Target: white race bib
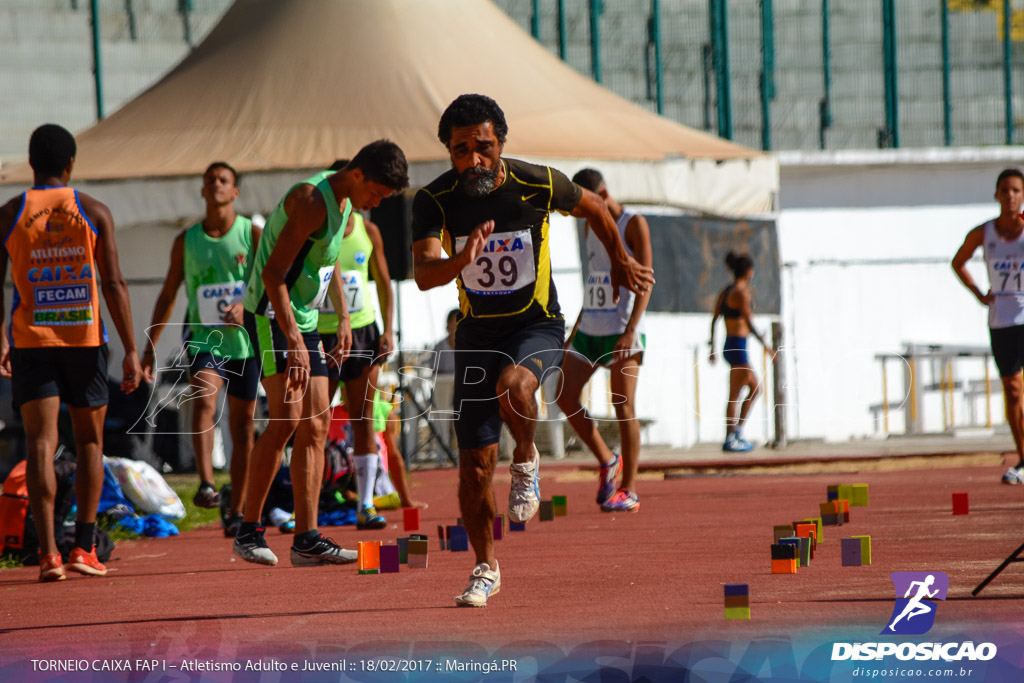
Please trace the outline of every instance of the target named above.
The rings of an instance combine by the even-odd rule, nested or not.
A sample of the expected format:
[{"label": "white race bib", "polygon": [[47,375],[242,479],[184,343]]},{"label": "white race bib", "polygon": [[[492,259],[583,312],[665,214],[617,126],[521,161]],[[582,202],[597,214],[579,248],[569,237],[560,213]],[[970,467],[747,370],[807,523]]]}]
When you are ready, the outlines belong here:
[{"label": "white race bib", "polygon": [[321,267],[318,272],[319,281],[319,285],[317,293],[314,299],[306,305],[311,309],[318,309],[322,307],[323,303],[327,297],[329,287],[334,269],[334,265]]},{"label": "white race bib", "polygon": [[196,294],[199,316],[201,325],[209,327],[226,325],[223,319],[223,315],[228,307],[233,304],[242,302],[246,289],[245,281],[237,281],[204,285],[199,285]]},{"label": "white race bib", "polygon": [[[343,296],[345,300],[348,312],[353,313],[360,311],[364,308],[364,285],[360,271],[355,270],[341,271]],[[325,297],[321,304],[320,308],[320,312],[335,313],[334,309],[329,297]]]},{"label": "white race bib", "polygon": [[[493,233],[488,239],[483,251],[474,262],[466,266],[461,272],[464,289],[469,292],[480,295],[496,295],[512,293],[536,281],[536,272],[531,230],[527,229],[515,232]],[[456,241],[456,250],[461,251],[464,247],[468,237],[458,237]]]},{"label": "white race bib", "polygon": [[597,271],[587,275],[585,286],[583,306],[585,310],[594,311],[613,311],[618,309],[613,297],[614,291],[610,277],[610,273]]}]

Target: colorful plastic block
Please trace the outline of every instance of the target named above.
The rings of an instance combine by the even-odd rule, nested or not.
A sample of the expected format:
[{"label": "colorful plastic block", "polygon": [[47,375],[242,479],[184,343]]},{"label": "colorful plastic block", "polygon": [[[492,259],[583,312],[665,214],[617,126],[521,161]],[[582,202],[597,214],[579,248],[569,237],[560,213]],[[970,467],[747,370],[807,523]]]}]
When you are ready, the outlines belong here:
[{"label": "colorful plastic block", "polygon": [[869,506],[869,490],[867,484],[854,484],[852,487],[852,497],[849,502],[853,506]]},{"label": "colorful plastic block", "polygon": [[447,527],[448,549],[455,552],[465,551],[469,550],[468,536],[465,527],[456,525]]},{"label": "colorful plastic block", "polygon": [[563,495],[552,497],[552,503],[554,516],[561,517],[567,516],[567,497]]},{"label": "colorful plastic block", "polygon": [[842,538],[841,542],[842,566],[862,566],[861,545],[861,540],[858,538]]},{"label": "colorful plastic block", "polygon": [[749,584],[724,584],[723,587],[724,595],[726,596],[749,595]]},{"label": "colorful plastic block", "polygon": [[871,535],[859,535],[851,537],[853,538],[860,539],[861,543],[861,560],[863,565],[871,565]]},{"label": "colorful plastic block", "polygon": [[965,515],[969,514],[968,494],[965,492],[954,492],[952,495],[953,515]]},{"label": "colorful plastic block", "polygon": [[747,607],[725,607],[725,618],[728,620],[750,620],[750,609],[748,605]]},{"label": "colorful plastic block", "polygon": [[420,508],[404,508],[403,511],[404,531],[417,531],[420,527]]},{"label": "colorful plastic block", "polygon": [[539,517],[540,521],[554,521],[554,508],[551,500],[541,500],[539,507]]},{"label": "colorful plastic block", "polygon": [[382,545],[379,549],[379,565],[380,573],[398,573],[400,562],[400,551],[398,545]]},{"label": "colorful plastic block", "polygon": [[796,559],[793,559],[772,559],[771,564],[771,570],[772,574],[797,574]]},{"label": "colorful plastic block", "polygon": [[749,607],[749,596],[745,595],[738,595],[734,596],[725,596],[724,603],[725,608],[740,607]]},{"label": "colorful plastic block", "polygon": [[380,569],[380,559],[379,550],[381,545],[380,541],[360,541],[358,544],[358,574],[378,574]]},{"label": "colorful plastic block", "polygon": [[503,540],[504,534],[504,514],[497,514],[493,521],[493,540]]},{"label": "colorful plastic block", "polygon": [[509,520],[509,532],[516,531],[526,531],[526,522],[521,523]]},{"label": "colorful plastic block", "polygon": [[408,545],[411,539],[407,537],[406,537],[396,539],[396,543],[399,550],[399,560],[400,564],[408,564]]}]

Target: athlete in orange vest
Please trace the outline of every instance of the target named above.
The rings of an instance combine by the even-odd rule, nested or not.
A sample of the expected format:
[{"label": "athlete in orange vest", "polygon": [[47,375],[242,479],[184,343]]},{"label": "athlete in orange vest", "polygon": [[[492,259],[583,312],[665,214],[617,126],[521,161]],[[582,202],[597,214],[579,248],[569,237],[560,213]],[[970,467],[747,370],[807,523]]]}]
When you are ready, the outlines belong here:
[{"label": "athlete in orange vest", "polygon": [[[78,507],[74,547],[69,556],[67,568],[86,575],[103,576],[107,571],[94,552],[94,525],[103,482],[102,441],[108,395],[107,380],[107,335],[100,317],[97,280],[124,347],[122,392],[130,393],[137,388],[142,374],[134,340],[128,288],[119,268],[112,216],[107,206],[67,186],[75,160],[76,144],[72,135],[59,125],[47,124],[35,129],[29,141],[29,161],[34,173],[34,187],[0,207],[0,284],[5,279],[10,259],[14,292],[10,320],[0,338],[0,376],[12,378],[12,401],[21,414],[27,441],[27,478],[29,498],[40,542],[40,582],[59,581],[67,578],[54,536],[55,477],[52,458],[58,444],[58,414],[61,401],[68,406],[73,428],[77,458],[75,493]],[[0,288],[0,323],[4,322],[3,292]]]}]

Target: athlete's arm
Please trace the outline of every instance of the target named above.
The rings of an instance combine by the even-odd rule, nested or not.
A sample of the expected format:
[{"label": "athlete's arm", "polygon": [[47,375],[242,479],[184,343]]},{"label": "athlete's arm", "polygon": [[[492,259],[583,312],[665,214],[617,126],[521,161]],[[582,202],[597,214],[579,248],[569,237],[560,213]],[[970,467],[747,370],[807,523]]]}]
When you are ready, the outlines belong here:
[{"label": "athlete's arm", "polygon": [[383,320],[383,332],[379,341],[378,354],[386,358],[394,348],[393,329],[394,306],[390,276],[382,239],[379,228],[370,221],[364,221],[365,229],[373,247],[369,264],[370,273],[375,281],[381,313]]},{"label": "athlete's arm", "polygon": [[21,203],[21,196],[12,199],[0,208],[0,377],[11,378],[11,372],[9,354],[10,349],[6,331],[4,290],[3,286],[6,279],[8,260],[8,254],[5,244],[7,235],[12,227]]},{"label": "athlete's arm", "polygon": [[152,383],[154,379],[153,370],[155,363],[155,349],[162,334],[163,327],[167,322],[174,308],[178,290],[184,279],[184,245],[186,232],[182,231],[173,242],[169,267],[164,283],[155,304],[150,324],[146,332],[148,338],[141,361],[144,381]]},{"label": "athlete's arm", "polygon": [[[635,340],[637,328],[649,302],[652,290],[649,288],[644,291],[635,295],[631,312],[626,328],[615,345],[613,359],[618,360],[624,360],[630,356],[632,350],[636,348]],[[626,226],[625,237],[626,244],[633,253],[637,262],[646,267],[651,268],[653,258],[650,238],[649,227],[645,218],[638,214],[632,217]]]},{"label": "athlete's arm", "polygon": [[643,266],[626,253],[614,221],[601,196],[583,188],[581,198],[571,213],[576,217],[585,218],[605,248],[611,260],[611,275],[614,301],[618,301],[618,289],[621,285],[638,294],[650,289],[654,284],[653,269],[649,266]]},{"label": "athlete's arm", "polygon": [[[285,199],[285,210],[288,217],[261,273],[267,296],[275,313],[275,319],[287,339],[288,354],[287,361],[289,386],[299,390],[304,389],[310,368],[308,353],[292,311],[285,278],[307,238],[323,224],[327,215],[325,202],[320,192],[311,185],[303,183],[293,189]],[[343,306],[339,312],[339,317],[348,309]]]},{"label": "athlete's arm", "polygon": [[[244,325],[244,305],[240,301],[227,307],[221,317],[224,322],[231,325],[236,325],[240,326]],[[254,262],[262,232],[261,228],[251,225],[251,246],[249,251],[246,255],[247,263]]]},{"label": "athlete's arm", "polygon": [[980,303],[987,306],[993,302],[995,298],[991,290],[983,294],[968,271],[966,265],[977,249],[982,246],[984,235],[984,225],[973,228],[967,235],[963,243],[953,258],[951,264],[956,275],[967,289],[972,292]]},{"label": "athlete's arm", "polygon": [[719,320],[721,307],[725,296],[726,288],[723,288],[719,294],[714,309],[710,332],[709,343],[710,350],[709,355],[709,362],[714,364],[716,360],[714,341],[715,328],[718,318]]},{"label": "athlete's arm", "polygon": [[753,321],[753,311],[749,291],[740,288],[736,288],[732,291],[741,297],[740,305],[738,306],[741,316],[745,321],[750,331],[762,344],[766,352],[770,355],[774,355],[774,351],[754,326]]},{"label": "athlete's arm", "polygon": [[124,347],[123,374],[121,390],[129,394],[137,388],[142,377],[142,372],[135,343],[128,288],[119,266],[118,253],[114,236],[114,224],[112,216],[107,206],[80,191],[78,195],[83,209],[98,232],[96,262],[104,298],[109,312]]},{"label": "athlete's arm", "polygon": [[486,244],[487,239],[494,230],[495,224],[492,219],[477,226],[469,236],[463,249],[448,259],[442,257],[441,240],[435,237],[428,237],[414,242],[412,246],[414,262],[414,278],[421,291],[444,285],[456,278],[463,268],[472,263],[479,255]]}]

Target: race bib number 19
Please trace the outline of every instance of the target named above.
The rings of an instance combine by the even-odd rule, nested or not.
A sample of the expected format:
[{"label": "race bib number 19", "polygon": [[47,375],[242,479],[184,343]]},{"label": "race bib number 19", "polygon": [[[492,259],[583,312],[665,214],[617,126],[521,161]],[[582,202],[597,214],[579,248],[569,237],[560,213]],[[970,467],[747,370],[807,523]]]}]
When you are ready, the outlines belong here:
[{"label": "race bib number 19", "polygon": [[[480,295],[496,295],[512,293],[536,281],[536,271],[531,231],[527,230],[502,233],[492,233],[486,245],[475,261],[464,268],[461,273],[464,288],[469,292]],[[465,247],[467,237],[458,237],[456,241],[456,248],[459,252]]]},{"label": "race bib number 19", "polygon": [[613,297],[613,290],[609,272],[595,272],[587,275],[584,294],[584,306],[585,310],[601,311],[616,310],[617,306]]}]

